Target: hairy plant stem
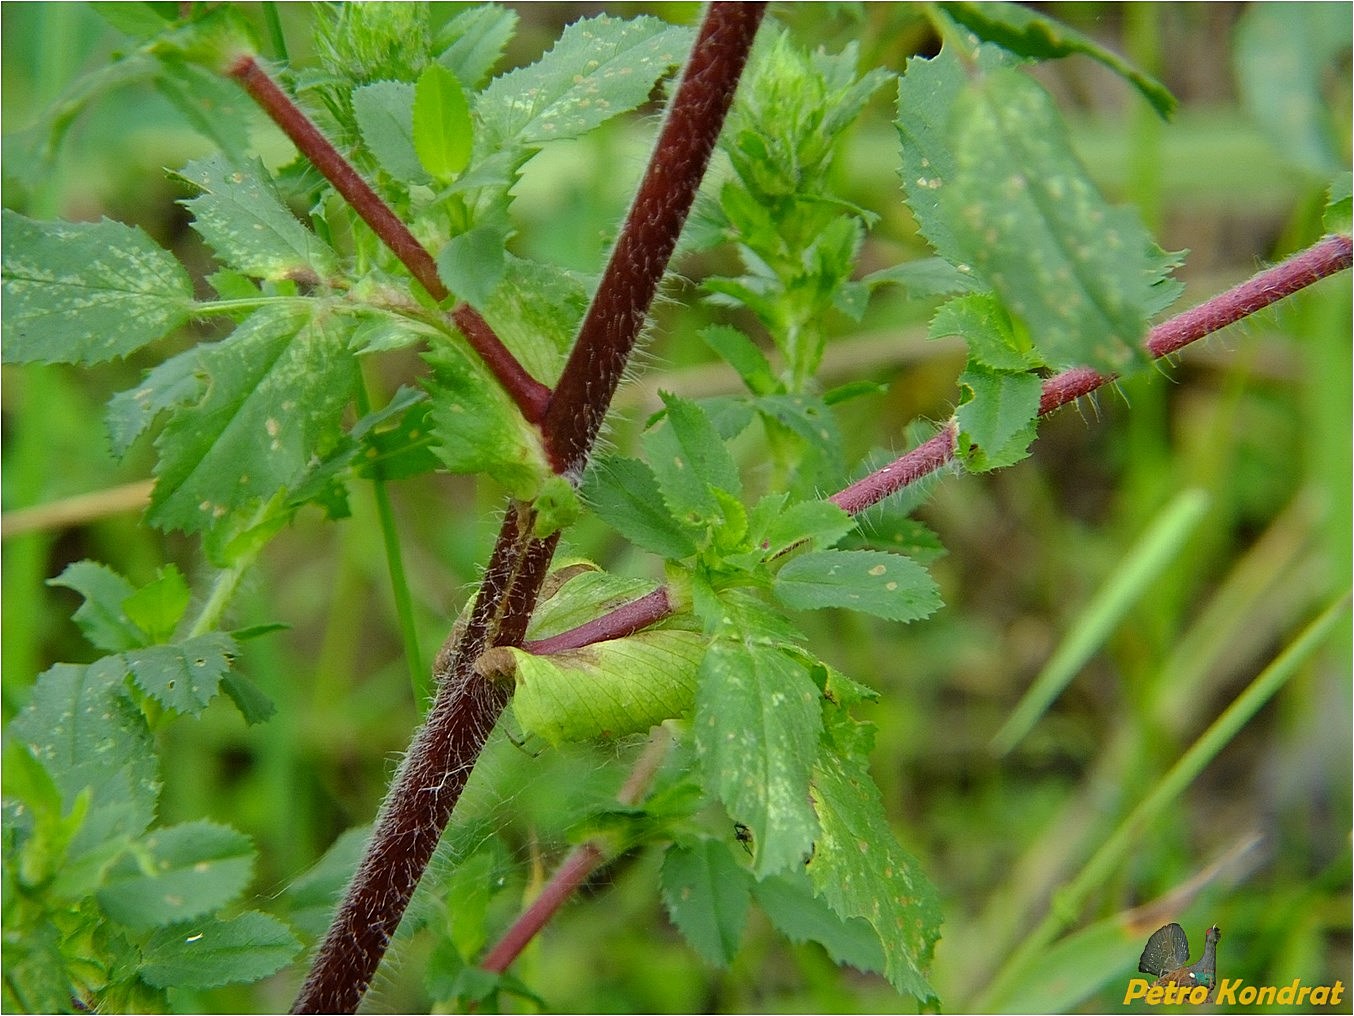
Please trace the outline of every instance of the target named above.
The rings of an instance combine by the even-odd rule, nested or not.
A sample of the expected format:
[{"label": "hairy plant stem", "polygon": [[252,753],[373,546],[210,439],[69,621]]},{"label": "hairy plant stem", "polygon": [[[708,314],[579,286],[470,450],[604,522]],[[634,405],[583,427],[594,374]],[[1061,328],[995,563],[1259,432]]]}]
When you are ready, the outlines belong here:
[{"label": "hairy plant stem", "polygon": [[[434,258],[348,161],[334,147],[309,118],[264,71],[251,54],[235,58],[225,72],[235,79],[333,186],[432,297],[439,303],[451,295],[438,274]],[[530,375],[477,311],[462,302],[450,313],[458,328],[530,422],[539,423],[550,390]]]},{"label": "hairy plant stem", "polygon": [[[383,803],[373,835],[292,1010],[296,1012],[353,1012],[360,1003],[489,734],[508,698],[508,688],[480,675],[473,665],[490,646],[520,646],[559,536],[534,537],[536,511],[531,505],[512,501],[464,630],[452,632],[434,668],[439,681],[438,694]],[[710,4],[632,209],[582,327],[562,381],[550,399],[543,423],[543,435],[560,472],[579,475],[626,360],[644,321],[702,177],[747,58],[764,4],[723,3]],[[249,79],[262,95],[280,92],[250,60],[238,62],[231,74]]]},{"label": "hairy plant stem", "polygon": [[706,169],[718,135],[707,126],[724,122],[766,4],[729,2],[711,4],[645,173],[546,411],[543,427],[547,453],[556,472],[577,479],[582,471],[622,373],[645,322],[647,313]]},{"label": "hairy plant stem", "polygon": [[[1329,236],[1283,262],[1151,329],[1144,346],[1155,359],[1173,354],[1185,346],[1352,265],[1351,237]],[[952,418],[931,438],[895,460],[826,499],[854,516],[954,461],[958,428]],[[628,635],[663,620],[674,611],[666,590],[661,588],[567,631],[523,647],[539,654],[554,653]],[[1072,368],[1044,381],[1038,415],[1045,415],[1114,381],[1114,375],[1103,375],[1088,367]]]}]

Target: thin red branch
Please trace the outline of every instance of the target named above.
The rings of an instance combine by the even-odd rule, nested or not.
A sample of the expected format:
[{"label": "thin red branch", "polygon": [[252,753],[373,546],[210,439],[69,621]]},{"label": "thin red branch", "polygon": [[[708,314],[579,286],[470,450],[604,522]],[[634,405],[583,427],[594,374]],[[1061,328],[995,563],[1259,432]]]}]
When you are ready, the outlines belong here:
[{"label": "thin red branch", "polygon": [[[600,837],[586,841],[569,853],[552,875],[539,896],[528,906],[480,963],[482,969],[501,974],[512,963],[531,940],[549,921],[560,907],[614,851],[614,845],[609,852],[607,842]],[[666,727],[655,727],[652,737],[616,797],[622,805],[635,805],[645,796],[664,759],[671,742],[671,736]]]},{"label": "thin red branch", "polygon": [[[399,218],[286,93],[267,74],[252,56],[242,55],[226,69],[334,187],[433,298],[440,302],[450,295],[438,272],[434,258]],[[468,341],[530,422],[540,423],[550,390],[530,375],[477,312],[462,302],[453,310],[451,316]]]},{"label": "thin red branch", "polygon": [[[1152,329],[1144,345],[1154,357],[1162,357],[1333,274],[1351,268],[1351,239],[1347,236],[1330,236],[1279,264]],[[957,424],[951,419],[930,440],[826,499],[854,515],[942,468],[954,459]],[[523,647],[544,655],[624,636],[665,619],[672,611],[662,588],[573,629]],[[1080,366],[1063,372],[1044,381],[1038,415],[1045,415],[1110,383],[1114,378]]]}]

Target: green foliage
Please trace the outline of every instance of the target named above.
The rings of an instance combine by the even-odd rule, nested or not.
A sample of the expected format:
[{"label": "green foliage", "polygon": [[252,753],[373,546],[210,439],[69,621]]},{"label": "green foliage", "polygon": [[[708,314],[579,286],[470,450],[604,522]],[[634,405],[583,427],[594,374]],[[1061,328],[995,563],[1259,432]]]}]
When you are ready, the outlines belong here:
[{"label": "green foliage", "polygon": [[7,362],[39,362],[96,363],[130,354],[182,324],[191,312],[192,290],[188,275],[174,258],[154,244],[143,231],[107,220],[96,223],[46,223],[33,221],[6,209],[3,213],[3,295],[4,357]]},{"label": "green foliage", "polygon": [[[969,352],[953,399],[963,466],[988,471],[1027,456],[1045,374],[1082,363],[1131,378],[1147,326],[1177,296],[1176,257],[1157,248],[1135,214],[1102,199],[1053,103],[1020,62],[1083,54],[1115,70],[1164,114],[1173,102],[1157,81],[1079,32],[1016,5],[951,4],[926,12],[944,47],[903,74],[861,69],[885,40],[839,46],[766,24],[720,143],[727,164],[698,207],[688,239],[718,266],[676,326],[732,367],[743,392],[705,400],[666,393],[633,447],[623,424],[577,490],[549,467],[541,437],[450,323],[455,301],[473,304],[528,373],[548,386],[558,377],[595,283],[540,260],[523,183],[555,141],[586,143],[592,179],[630,132],[612,121],[643,106],[692,43],[691,29],[603,15],[570,25],[537,62],[493,76],[516,31],[519,14],[491,4],[447,16],[422,4],[344,4],[315,16],[317,66],[291,65],[279,75],[432,253],[452,299],[438,307],[315,173],[259,155],[238,92],[215,72],[259,34],[234,7],[177,17],[152,6],[100,6],[133,47],[123,62],[68,97],[38,133],[59,141],[94,93],[149,80],[185,124],[223,149],[170,172],[218,269],[200,281],[144,230],[115,222],[59,223],[3,213],[5,361],[89,365],[136,354],[143,378],[110,400],[104,421],[113,453],[142,469],[136,442],[157,426],[151,524],[202,537],[202,576],[134,550],[122,570],[81,560],[48,582],[84,597],[72,620],[101,657],[6,679],[4,850],[7,1009],[145,1011],[197,1003],[203,992],[273,974],[323,931],[369,831],[349,828],[309,872],[295,876],[386,771],[376,763],[335,801],[333,771],[357,772],[355,744],[384,760],[408,732],[379,726],[400,702],[361,670],[384,658],[380,606],[354,592],[371,566],[360,532],[366,486],[457,472],[534,502],[537,538],[565,531],[566,546],[615,568],[559,561],[526,634],[537,643],[594,621],[656,589],[634,551],[661,557],[675,616],[634,634],[551,654],[493,648],[476,665],[515,687],[508,723],[549,746],[533,757],[506,744],[474,778],[492,805],[462,800],[439,869],[400,936],[432,939],[421,989],[439,1004],[493,1003],[507,990],[547,1008],[565,988],[533,972],[530,986],[478,970],[477,957],[536,884],[539,859],[572,838],[638,856],[615,875],[641,870],[697,959],[742,973],[766,921],[792,944],[807,982],[822,952],[925,1004],[975,995],[933,975],[940,898],[896,831],[947,884],[972,847],[938,849],[950,831],[1010,820],[977,795],[919,827],[903,777],[960,751],[971,721],[944,716],[937,668],[962,675],[965,701],[978,697],[991,634],[938,614],[940,652],[881,623],[926,619],[939,610],[938,537],[899,510],[856,520],[822,496],[860,471],[862,417],[880,416],[879,444],[898,443],[883,385],[863,373],[835,389],[821,373],[830,340],[850,323],[883,320],[887,334],[929,317],[931,338],[963,337]],[[311,505],[332,520],[354,515],[333,581],[281,556],[292,603],[323,601],[322,644],[293,666],[265,639],[256,665],[288,672],[281,721],[249,744],[238,819],[274,824],[268,840],[199,817],[217,807],[174,788],[217,779],[162,764],[179,734],[213,745],[248,736],[231,712],[209,708],[223,693],[252,725],[276,708],[239,667],[244,641],[274,629],[241,578],[277,535],[316,520]],[[1322,67],[1339,49],[1319,18],[1286,20],[1264,4],[1247,16],[1237,68],[1254,113],[1291,159],[1328,179],[1341,164],[1337,132],[1274,120],[1276,108],[1319,109]],[[446,589],[474,582],[482,531],[409,501],[408,527],[436,530],[413,587],[430,587],[433,561],[457,562]],[[618,806],[619,766],[656,723],[675,741],[646,798]],[[1152,693],[1125,686],[1122,727],[1138,729],[1173,711],[1165,684]],[[606,235],[614,224],[584,209],[603,185],[593,178],[585,195],[552,193],[551,222],[566,212]],[[867,121],[884,90],[897,91],[896,141],[886,161]],[[937,255],[879,268],[911,239],[892,164],[921,237]],[[1330,190],[1327,229],[1349,229],[1348,174]],[[1080,1000],[1041,994],[1018,964],[1002,998]],[[410,659],[437,605],[402,614]],[[409,599],[397,533],[385,531],[397,601]],[[919,748],[876,750],[866,713]],[[670,985],[650,936],[642,959],[651,992]],[[1318,54],[1266,94],[1278,63]],[[1031,794],[1010,836],[1024,835],[1043,799]],[[1040,772],[1076,747],[1032,748]],[[285,892],[247,910],[256,878]],[[180,350],[157,363],[144,347],[170,336]],[[222,620],[232,599],[249,627],[232,631]],[[329,683],[293,692],[294,670]],[[625,541],[628,557],[606,542],[597,519]],[[704,996],[649,1008],[709,1008]],[[777,1008],[779,1000],[749,996],[739,1008]],[[1015,603],[1000,625],[1031,624]],[[265,779],[287,791],[255,802]]]}]

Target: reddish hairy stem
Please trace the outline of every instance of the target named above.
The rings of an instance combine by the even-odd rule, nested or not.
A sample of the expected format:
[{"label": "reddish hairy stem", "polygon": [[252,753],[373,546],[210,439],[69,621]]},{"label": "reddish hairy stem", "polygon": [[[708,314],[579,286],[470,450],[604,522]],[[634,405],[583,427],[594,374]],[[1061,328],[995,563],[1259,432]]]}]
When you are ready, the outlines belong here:
[{"label": "reddish hairy stem", "polygon": [[508,687],[477,675],[472,664],[490,645],[520,645],[529,612],[553,554],[556,537],[538,541],[531,536],[535,513],[529,506],[513,503],[509,511],[466,626],[439,677],[438,692],[422,729],[418,732],[384,802],[371,839],[291,1011],[295,1012],[354,1013],[369,985],[488,736],[508,698]]},{"label": "reddish hairy stem", "polygon": [[608,640],[621,638],[646,628],[672,613],[673,608],[665,588],[660,588],[566,632],[544,639],[525,642],[521,648],[536,655],[549,655]]},{"label": "reddish hairy stem", "polygon": [[[251,55],[238,58],[226,69],[342,196],[433,298],[439,302],[451,295],[440,278],[433,257],[389,207],[284,91],[274,82]],[[530,422],[539,424],[550,390],[530,375],[477,312],[461,302],[451,316],[468,341]]]},{"label": "reddish hairy stem", "polygon": [[[1153,328],[1144,344],[1153,357],[1162,357],[1333,274],[1351,267],[1351,237],[1332,235],[1241,284]],[[951,419],[935,436],[883,467],[826,499],[855,515],[946,465],[954,459],[957,424]],[[573,629],[523,647],[543,655],[631,634],[670,615],[672,609],[662,588]],[[1044,381],[1038,415],[1042,416],[1109,383],[1114,378],[1085,367],[1072,368]]]},{"label": "reddish hairy stem", "polygon": [[735,91],[766,4],[725,2],[710,5],[640,186],[547,409],[543,428],[547,452],[556,473],[579,478],[622,372],[647,317],[647,313],[701,181]]},{"label": "reddish hairy stem", "polygon": [[[418,732],[383,804],[373,836],[294,1005],[294,1012],[353,1012],[360,1003],[489,734],[507,699],[507,690],[475,673],[474,662],[491,646],[520,646],[559,536],[533,538],[536,511],[515,501],[509,509],[465,630],[449,639],[445,661],[439,653],[439,691],[423,728]],[[701,172],[720,130],[764,5],[715,2],[707,10],[682,82],[667,119],[687,126],[685,138],[669,139],[668,155],[689,167],[692,163],[687,149],[702,150]],[[682,196],[653,210],[672,235],[654,234],[652,221],[630,214],[617,243],[632,264],[655,273],[652,286],[623,286],[630,299],[617,301],[612,289],[608,312],[632,318],[637,335],[700,181],[667,182],[668,162],[654,156],[639,189],[650,196],[671,186]],[[575,428],[578,419],[595,414],[599,423],[615,390],[615,379],[594,385],[585,377],[576,377],[565,395],[555,392],[542,428],[548,446],[557,427]],[[300,113],[249,59],[231,68],[236,77],[249,78],[260,95],[280,96],[286,107]],[[685,88],[685,81],[692,79],[721,81],[728,94],[713,102],[707,90]],[[597,307],[608,284],[604,281],[585,318],[611,334]],[[574,464],[580,474],[595,431],[594,427]],[[585,357],[583,370],[602,371],[601,360]],[[720,61],[736,67],[730,79]]]}]

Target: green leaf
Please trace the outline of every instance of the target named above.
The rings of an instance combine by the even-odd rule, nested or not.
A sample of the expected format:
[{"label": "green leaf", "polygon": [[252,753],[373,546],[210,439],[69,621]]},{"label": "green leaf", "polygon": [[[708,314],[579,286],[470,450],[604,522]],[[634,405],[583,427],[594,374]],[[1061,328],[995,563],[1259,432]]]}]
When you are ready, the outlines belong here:
[{"label": "green leaf", "polygon": [[[952,183],[957,169],[950,133],[950,110],[968,85],[968,77],[958,57],[947,47],[932,59],[910,58],[898,88],[898,117],[896,124],[901,144],[901,175],[907,199],[920,231],[938,255],[955,266],[957,272],[980,286],[983,281],[979,272],[966,261],[948,214],[941,208],[940,199]],[[985,46],[978,51],[978,58],[989,64],[1000,65],[1001,52]]]},{"label": "green leaf", "polygon": [[129,854],[113,867],[96,898],[111,919],[137,930],[155,928],[203,916],[232,902],[244,891],[252,874],[256,853],[248,837],[231,828],[203,820],[159,829],[143,839],[139,858]]},{"label": "green leaf", "polygon": [[508,235],[505,226],[483,224],[451,238],[437,255],[438,274],[451,291],[475,307],[484,307],[503,278],[507,267],[506,246]]},{"label": "green leaf", "polygon": [[233,638],[221,632],[210,632],[174,645],[158,645],[128,652],[124,656],[138,686],[167,708],[189,715],[198,715],[215,696],[222,679],[229,670],[232,658],[237,651]]},{"label": "green leaf", "polygon": [[454,73],[441,64],[433,63],[424,68],[415,86],[413,109],[413,143],[420,162],[430,175],[440,180],[448,181],[462,171],[469,162],[473,142],[472,125],[469,108],[462,84]]},{"label": "green leaf", "polygon": [[811,883],[803,870],[793,869],[755,882],[752,887],[753,897],[780,933],[793,943],[813,941],[822,945],[835,963],[850,965],[863,972],[882,973],[885,968],[885,960],[879,937],[869,923],[858,917],[844,918],[831,909],[822,898],[814,894]]},{"label": "green leaf", "polygon": [[515,32],[518,19],[516,12],[490,3],[461,12],[440,30],[434,44],[438,52],[437,61],[452,71],[468,89],[478,89],[483,85]]},{"label": "green leaf", "polygon": [[257,911],[249,911],[229,920],[210,919],[168,927],[154,934],[145,947],[140,977],[153,986],[163,988],[209,989],[226,984],[252,982],[274,973],[289,962],[301,948],[301,944],[287,926],[275,918]]},{"label": "green leaf", "polygon": [[871,289],[884,284],[895,284],[901,286],[913,299],[924,299],[929,297],[971,292],[978,287],[972,275],[964,272],[942,258],[930,257],[906,262],[868,274],[861,281]]},{"label": "green leaf", "polygon": [[665,501],[675,513],[693,523],[712,518],[722,518],[719,504],[711,488],[736,496],[741,492],[741,482],[735,462],[713,424],[697,404],[665,392],[659,392],[666,408],[666,425],[645,434],[643,443]]},{"label": "green leaf", "polygon": [[939,199],[962,255],[988,279],[1012,317],[1025,326],[1043,359],[1057,368],[1085,364],[1105,372],[1116,372],[1147,362],[1143,345],[1153,286],[1161,277],[1154,245],[1133,210],[1107,206],[1075,157],[1052,101],[1037,83],[1017,71],[1002,68],[984,75],[957,100],[952,114],[956,164],[954,179]]},{"label": "green leaf", "polygon": [[783,511],[773,520],[760,544],[768,558],[802,542],[807,542],[817,549],[829,547],[855,528],[855,522],[849,513],[827,501],[814,500],[796,503]]},{"label": "green leaf", "polygon": [[60,575],[47,581],[48,585],[68,587],[79,593],[86,601],[73,613],[73,619],[91,644],[104,651],[115,652],[145,645],[148,639],[127,614],[124,605],[136,592],[131,583],[110,568],[92,561],[80,561],[67,566]]},{"label": "green leaf", "polygon": [[3,355],[5,362],[79,363],[92,364],[127,355],[170,332],[188,319],[193,306],[191,281],[180,263],[139,229],[108,220],[92,223],[38,222],[6,209],[0,215],[0,247],[3,264],[3,298],[0,309],[4,333]]},{"label": "green leaf", "polygon": [[910,621],[925,617],[941,606],[938,589],[926,569],[909,558],[887,552],[864,550],[822,550],[801,555],[790,560],[776,575],[773,588],[778,599],[787,606],[798,609],[840,607],[867,612],[894,621]]},{"label": "green leaf", "polygon": [[198,372],[198,358],[203,347],[193,347],[167,359],[148,372],[140,385],[112,396],[104,419],[114,457],[121,458],[139,436],[147,430],[162,411],[195,401],[200,397],[204,383]]},{"label": "green leaf", "polygon": [[170,564],[160,568],[155,579],[135,592],[122,603],[128,617],[154,642],[167,641],[187,609],[191,594],[189,587],[176,566]]},{"label": "green leaf", "polygon": [[668,25],[658,19],[646,16],[627,21],[600,14],[568,25],[554,46],[534,64],[497,77],[478,97],[476,110],[497,141],[492,147],[507,145],[537,146],[548,141],[578,137],[611,118],[646,102],[658,77],[684,59],[692,38],[692,30]]},{"label": "green leaf", "polygon": [[1335,5],[1313,4],[1295,5],[1271,2],[1248,5],[1238,24],[1231,56],[1241,101],[1286,162],[1323,178],[1349,168],[1337,127],[1337,115],[1332,104],[1336,77],[1347,78],[1347,61],[1342,68],[1340,57],[1350,52],[1349,12]]},{"label": "green leaf", "polygon": [[1042,390],[1042,379],[1036,374],[992,370],[972,363],[959,378],[962,395],[956,416],[960,431],[958,443],[964,454],[967,468],[978,471],[1006,466],[1024,458],[1035,435],[1035,426]]},{"label": "green leaf", "polygon": [[1040,366],[1039,358],[1028,342],[1022,342],[1017,336],[1008,315],[998,299],[991,292],[958,297],[945,303],[932,318],[927,338],[938,339],[950,336],[960,336],[966,341],[971,358],[976,362],[994,370],[1021,371]]},{"label": "green leaf", "polygon": [[779,387],[770,364],[760,349],[742,332],[732,327],[721,325],[713,325],[705,328],[699,333],[702,340],[716,353],[733,367],[745,384],[754,394],[763,395],[777,391]]},{"label": "green leaf", "polygon": [[357,382],[357,367],[337,318],[306,308],[269,306],[255,313],[223,341],[201,351],[199,364],[209,381],[202,402],[176,412],[155,443],[160,453],[156,487],[147,519],[160,528],[199,532],[234,509],[293,486],[305,476],[315,458],[323,456],[340,437],[340,418]]},{"label": "green leaf", "polygon": [[818,825],[806,794],[810,770],[817,751],[821,722],[820,693],[803,665],[774,646],[765,645],[751,637],[719,638],[712,642],[701,665],[694,723],[695,739],[706,781],[734,819],[746,825],[754,838],[754,873],[759,877],[802,863],[811,852]]},{"label": "green leaf", "polygon": [[535,495],[542,478],[552,474],[541,446],[539,431],[523,419],[517,408],[479,361],[458,346],[444,346],[426,355],[434,373],[427,383],[432,400],[431,420],[435,453],[452,473],[489,473],[515,496],[529,498]]},{"label": "green leaf", "polygon": [[513,710],[524,730],[539,735],[551,744],[598,738],[613,738],[648,730],[654,724],[689,713],[696,689],[697,673],[707,642],[699,633],[678,630],[658,629],[547,656],[536,656],[519,649],[491,650],[497,657],[487,663],[516,674]]},{"label": "green leaf", "polygon": [[231,671],[222,677],[221,688],[235,704],[247,724],[252,725],[268,720],[276,711],[276,704],[252,681],[235,671]]},{"label": "green leaf", "polygon": [[667,509],[653,471],[643,461],[617,456],[607,456],[594,465],[587,474],[582,492],[585,500],[598,516],[636,546],[669,559],[682,559],[695,553],[695,545]]},{"label": "green leaf", "polygon": [[193,227],[226,265],[253,276],[272,280],[287,279],[318,283],[338,273],[338,260],[333,250],[302,224],[288,210],[260,162],[244,166],[233,165],[219,155],[190,163],[174,175],[202,191],[199,196],[182,202],[193,213]]},{"label": "green leaf", "polygon": [[1015,3],[946,2],[940,8],[981,39],[998,45],[1018,55],[1039,60],[1053,59],[1081,53],[1109,68],[1131,83],[1162,117],[1169,117],[1178,105],[1170,91],[1157,80],[1093,39],[1045,15]]},{"label": "green leaf", "polygon": [[[813,856],[806,868],[817,893],[843,918],[863,918],[874,928],[884,952],[884,974],[898,991],[926,1001],[936,996],[925,975],[939,934],[940,908],[934,890],[912,858],[897,844],[864,759],[824,750],[813,770],[812,797],[820,828]],[[861,733],[847,730],[835,741],[859,741]],[[839,719],[837,723],[860,727],[852,721]]]},{"label": "green leaf", "polygon": [[9,735],[20,739],[48,770],[62,793],[63,811],[69,811],[86,787],[92,795],[89,813],[71,848],[73,856],[121,837],[138,837],[152,822],[159,791],[156,750],[142,714],[124,695],[125,664],[115,655],[86,666],[58,664],[37,677],[28,706],[10,724]]},{"label": "green leaf", "polygon": [[746,920],[752,879],[746,869],[737,863],[724,843],[714,839],[705,839],[689,845],[675,844],[665,852],[661,877],[661,893],[671,919],[691,946],[706,962],[719,967],[727,967],[738,950]]},{"label": "green leaf", "polygon": [[364,144],[385,172],[399,180],[411,183],[426,183],[428,175],[415,149],[413,111],[414,87],[406,82],[380,81],[355,87],[351,94],[353,113]]}]

